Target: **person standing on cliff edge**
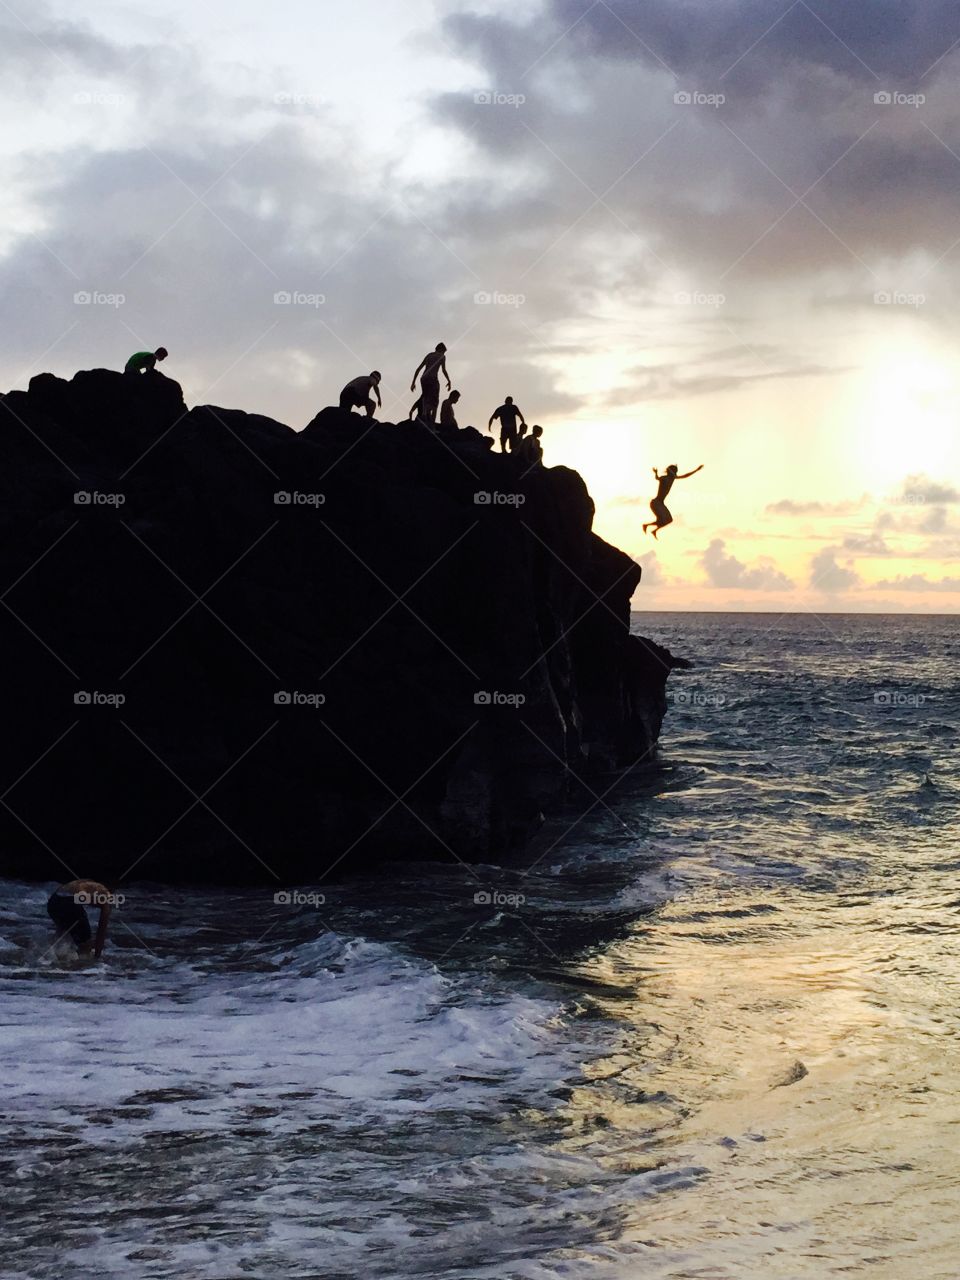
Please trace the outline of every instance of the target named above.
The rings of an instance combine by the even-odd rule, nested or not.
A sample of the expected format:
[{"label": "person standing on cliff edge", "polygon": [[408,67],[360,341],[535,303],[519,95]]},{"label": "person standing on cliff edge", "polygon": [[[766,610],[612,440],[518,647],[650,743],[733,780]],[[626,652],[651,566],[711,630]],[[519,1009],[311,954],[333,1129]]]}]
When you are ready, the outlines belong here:
[{"label": "person standing on cliff edge", "polygon": [[448,393],[453,389],[445,363],[446,347],[441,341],[433,351],[427,354],[418,366],[412,379],[410,387],[411,392],[416,391],[416,382],[421,373],[420,420],[434,426],[440,397],[439,376],[441,371],[446,379]]},{"label": "person standing on cliff edge", "polygon": [[654,466],[653,472],[659,483],[657,495],[650,501],[650,507],[654,514],[656,519],[643,525],[643,533],[647,532],[648,528],[652,528],[655,539],[660,529],[673,522],[672,515],[665,505],[665,499],[669,493],[676,479],[689,478],[704,468],[702,463],[690,473],[678,474],[677,464],[671,464],[662,476]]}]

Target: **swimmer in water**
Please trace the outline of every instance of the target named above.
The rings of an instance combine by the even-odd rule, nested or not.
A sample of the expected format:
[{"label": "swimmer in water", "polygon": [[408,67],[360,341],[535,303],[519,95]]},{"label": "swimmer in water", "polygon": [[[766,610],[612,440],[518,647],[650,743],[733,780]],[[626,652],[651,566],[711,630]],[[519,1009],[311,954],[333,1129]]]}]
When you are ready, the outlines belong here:
[{"label": "swimmer in water", "polygon": [[671,464],[662,476],[654,466],[653,472],[659,483],[657,495],[650,501],[650,507],[654,514],[656,519],[643,525],[643,531],[647,532],[648,528],[652,528],[655,539],[660,529],[673,522],[672,515],[665,505],[665,500],[671,489],[675,480],[689,478],[703,468],[702,464],[689,473],[679,474],[676,464]]},{"label": "swimmer in water", "polygon": [[[58,940],[69,935],[80,955],[88,955],[92,952],[97,959],[101,956],[104,946],[110,914],[115,897],[101,882],[85,879],[77,879],[60,885],[48,900],[47,911],[58,930]],[[87,905],[99,907],[100,913],[95,938],[92,932],[85,908]]]}]

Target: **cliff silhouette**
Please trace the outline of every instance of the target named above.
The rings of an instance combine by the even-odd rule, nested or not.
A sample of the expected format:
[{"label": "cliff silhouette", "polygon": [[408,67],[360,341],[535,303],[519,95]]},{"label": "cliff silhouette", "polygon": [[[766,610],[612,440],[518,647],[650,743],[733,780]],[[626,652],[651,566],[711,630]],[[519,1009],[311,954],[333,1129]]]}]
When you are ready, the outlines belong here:
[{"label": "cliff silhouette", "polygon": [[605,790],[615,770],[651,761],[665,708],[665,680],[677,660],[658,645],[629,635],[629,604],[642,572],[632,559],[591,532],[594,506],[579,474],[562,467],[521,468],[470,428],[436,436],[420,424],[379,424],[327,407],[301,432],[265,417],[209,406],[186,408],[179,385],[157,372],[136,378],[94,369],[66,381],[46,373],[0,398],[1,567],[4,731],[1,746],[0,872],[31,877],[230,882],[316,881],[384,859],[492,860],[519,848],[572,791]]}]

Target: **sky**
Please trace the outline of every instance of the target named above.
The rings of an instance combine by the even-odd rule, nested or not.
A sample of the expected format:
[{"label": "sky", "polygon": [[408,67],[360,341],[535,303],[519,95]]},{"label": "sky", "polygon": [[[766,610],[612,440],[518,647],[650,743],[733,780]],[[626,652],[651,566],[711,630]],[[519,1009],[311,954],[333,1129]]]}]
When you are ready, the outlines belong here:
[{"label": "sky", "polygon": [[[385,419],[406,417],[411,374],[425,352],[445,340],[462,422],[482,427],[507,393],[543,428],[547,463],[579,469],[597,502],[596,531],[642,561],[638,609],[956,612],[960,606],[960,323],[960,8],[947,0],[504,0],[196,1],[4,0],[0,8],[0,206],[0,388],[24,387],[35,372],[121,366],[132,350],[167,346],[165,372],[182,383],[187,401],[258,411],[301,428],[356,374],[382,369]],[[676,520],[656,543],[642,531],[658,468],[705,469],[676,485],[669,501]]]}]

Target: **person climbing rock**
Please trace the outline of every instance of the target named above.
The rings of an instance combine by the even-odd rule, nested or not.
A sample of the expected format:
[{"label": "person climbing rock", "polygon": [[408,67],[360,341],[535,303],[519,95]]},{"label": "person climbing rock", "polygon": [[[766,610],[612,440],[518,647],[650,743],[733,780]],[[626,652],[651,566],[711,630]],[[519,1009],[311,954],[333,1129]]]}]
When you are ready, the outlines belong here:
[{"label": "person climbing rock", "polygon": [[134,353],[125,364],[124,373],[130,375],[142,374],[143,372],[155,370],[157,363],[167,358],[168,352],[164,347],[160,347],[154,352],[142,351]]},{"label": "person climbing rock", "polygon": [[457,390],[453,390],[443,402],[440,411],[440,423],[441,427],[457,429],[458,425],[455,408],[461,397],[461,393]]},{"label": "person climbing rock", "polygon": [[488,423],[488,430],[492,430],[492,425],[495,420],[500,420],[500,443],[502,452],[513,451],[519,440],[517,425],[519,421],[524,423],[524,416],[519,407],[514,404],[512,396],[507,396],[504,403],[493,412]]},{"label": "person climbing rock", "polygon": [[540,441],[543,433],[543,428],[539,425],[534,425],[529,436],[522,437],[516,450],[516,456],[523,467],[529,469],[542,463],[543,451]]},{"label": "person climbing rock", "polygon": [[377,407],[383,408],[379,388],[381,373],[375,369],[368,375],[358,376],[347,383],[340,393],[339,407],[348,411],[357,408],[364,410],[368,417],[372,418]]}]

